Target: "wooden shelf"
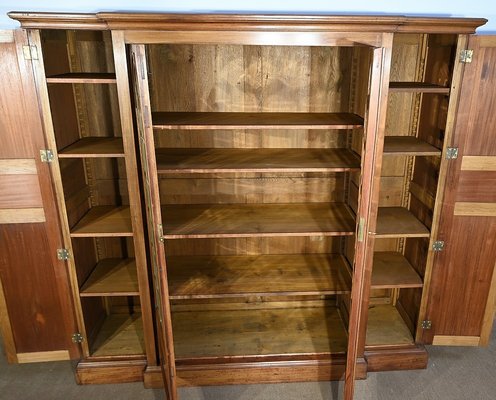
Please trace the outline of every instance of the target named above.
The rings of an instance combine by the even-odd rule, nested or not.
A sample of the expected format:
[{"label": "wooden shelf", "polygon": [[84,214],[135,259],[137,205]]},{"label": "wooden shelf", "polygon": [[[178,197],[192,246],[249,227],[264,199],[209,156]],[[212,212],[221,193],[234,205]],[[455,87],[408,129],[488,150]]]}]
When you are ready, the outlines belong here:
[{"label": "wooden shelf", "polygon": [[165,149],[157,149],[157,165],[158,173],[206,173],[229,172],[333,172],[356,171],[360,170],[360,158],[353,152],[347,149]]},{"label": "wooden shelf", "polygon": [[248,295],[308,295],[333,294],[349,292],[351,287],[351,277],[342,255],[332,254],[285,254],[279,255],[214,256],[185,256],[167,257],[167,264],[170,298],[175,299],[206,298],[241,297]]},{"label": "wooden shelf", "polygon": [[295,307],[290,303],[272,303],[265,308],[243,309],[243,303],[239,304],[230,304],[231,309],[192,311],[172,311],[172,318],[176,361],[196,360],[203,358],[223,358],[278,355],[316,354],[343,353],[347,348],[347,332],[336,307]]},{"label": "wooden shelf", "polygon": [[439,85],[429,83],[419,82],[390,82],[389,89],[390,92],[404,92],[425,93],[446,94],[450,94],[450,88]]},{"label": "wooden shelf", "polygon": [[118,237],[133,236],[132,225],[131,223],[130,210],[128,206],[122,206],[118,207],[114,206],[95,206],[88,211],[83,217],[71,230],[71,237]]},{"label": "wooden shelf", "polygon": [[116,77],[114,73],[65,73],[67,74],[54,75],[46,78],[47,83],[60,83],[65,84],[80,83],[101,84],[116,83]]},{"label": "wooden shelf", "polygon": [[80,297],[103,296],[139,296],[139,289],[137,275],[136,263],[134,259],[130,259],[111,258],[99,261],[90,275],[81,288],[80,293]]},{"label": "wooden shelf", "polygon": [[384,144],[384,155],[396,155],[419,156],[440,156],[442,152],[437,148],[424,141],[420,140],[415,137],[409,136],[386,136]]},{"label": "wooden shelf", "polygon": [[153,121],[153,128],[159,129],[264,129],[351,129],[363,126],[363,118],[355,114],[347,113],[282,113],[264,112],[258,113],[236,112],[155,112],[152,117]]},{"label": "wooden shelf", "polygon": [[387,304],[383,305],[373,305],[369,306],[368,315],[368,320],[366,338],[366,346],[408,345],[414,343],[412,333],[402,318],[395,306]]},{"label": "wooden shelf", "polygon": [[348,207],[341,203],[276,203],[272,204],[212,204],[200,205],[192,204],[163,206],[164,239],[192,238],[237,237],[290,236],[336,236],[353,235],[355,231],[355,224],[354,217]]},{"label": "wooden shelf", "polygon": [[372,276],[372,281],[371,285],[372,289],[405,288],[419,288],[423,286],[422,280],[411,264],[408,261],[401,253],[393,252],[376,252],[374,254]]},{"label": "wooden shelf", "polygon": [[376,232],[376,238],[387,238],[410,237],[429,237],[430,233],[426,226],[421,223],[408,209],[401,207],[379,207],[378,212]]},{"label": "wooden shelf", "polygon": [[123,146],[122,138],[92,137],[87,137],[81,139],[62,150],[58,154],[59,158],[85,158],[108,157],[125,157]]},{"label": "wooden shelf", "polygon": [[145,354],[145,349],[144,338],[141,314],[135,314],[131,315],[125,314],[112,314],[107,316],[102,326],[94,339],[90,345],[90,350],[91,356],[96,357],[118,356],[141,355]]}]

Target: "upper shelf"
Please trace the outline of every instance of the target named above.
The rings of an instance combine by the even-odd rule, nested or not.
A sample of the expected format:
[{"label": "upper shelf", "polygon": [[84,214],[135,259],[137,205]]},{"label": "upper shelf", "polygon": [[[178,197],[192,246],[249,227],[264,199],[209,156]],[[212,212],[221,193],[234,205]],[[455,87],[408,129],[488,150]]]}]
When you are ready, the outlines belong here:
[{"label": "upper shelf", "polygon": [[270,112],[253,113],[243,112],[155,112],[152,117],[153,121],[153,127],[157,129],[183,129],[187,130],[210,129],[351,129],[363,126],[364,121],[362,117],[351,113],[304,113],[280,112],[276,113]]},{"label": "upper shelf", "polygon": [[439,85],[429,83],[419,82],[390,82],[389,89],[390,92],[404,92],[425,93],[446,94],[450,94],[450,88]]},{"label": "upper shelf", "polygon": [[171,205],[162,207],[164,238],[169,239],[187,238],[244,237],[290,236],[336,236],[353,235],[355,231],[355,222],[354,217],[348,207],[342,203],[273,203],[269,204],[203,204]]},{"label": "upper shelf", "polygon": [[360,170],[360,158],[354,153],[347,149],[235,149],[231,148],[225,149],[182,149],[163,148],[157,150],[157,167],[158,173],[200,173],[235,172],[333,172],[356,171]]},{"label": "upper shelf", "polygon": [[430,144],[415,137],[409,136],[386,136],[384,143],[384,155],[398,155],[421,156],[441,156],[441,150],[431,145]]},{"label": "upper shelf", "polygon": [[58,152],[58,158],[86,158],[109,157],[125,157],[123,146],[122,138],[94,137],[87,137],[79,140]]},{"label": "upper shelf", "polygon": [[116,83],[116,77],[114,73],[66,73],[64,74],[49,76],[46,79],[47,83],[59,83],[66,84],[79,83],[102,84]]},{"label": "upper shelf", "polygon": [[376,233],[376,238],[389,238],[412,237],[429,237],[430,233],[426,226],[419,221],[408,209],[401,207],[379,207],[378,211]]}]

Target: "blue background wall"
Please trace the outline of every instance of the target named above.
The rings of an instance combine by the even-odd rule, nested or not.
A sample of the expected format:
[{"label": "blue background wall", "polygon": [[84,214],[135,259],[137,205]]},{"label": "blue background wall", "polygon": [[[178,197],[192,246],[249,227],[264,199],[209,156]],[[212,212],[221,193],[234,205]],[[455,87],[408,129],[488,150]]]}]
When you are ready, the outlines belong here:
[{"label": "blue background wall", "polygon": [[222,0],[161,0],[62,0],[0,0],[0,29],[16,28],[18,25],[7,17],[6,13],[11,10],[22,11],[92,12],[103,11],[131,11],[194,12],[266,12],[301,13],[325,13],[398,14],[409,15],[483,17],[490,21],[477,31],[481,33],[496,33],[496,0],[380,0],[342,0],[338,1],[328,0],[258,0],[244,1]]}]

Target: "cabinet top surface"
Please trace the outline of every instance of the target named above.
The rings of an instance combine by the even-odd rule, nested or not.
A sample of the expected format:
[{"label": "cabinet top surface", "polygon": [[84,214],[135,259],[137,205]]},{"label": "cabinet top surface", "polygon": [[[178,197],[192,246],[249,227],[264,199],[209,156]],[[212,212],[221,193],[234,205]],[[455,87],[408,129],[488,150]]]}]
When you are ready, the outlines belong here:
[{"label": "cabinet top surface", "polygon": [[397,15],[329,15],[325,14],[317,15],[263,14],[191,14],[103,12],[94,14],[68,13],[20,12],[14,11],[7,14],[13,19],[18,20],[23,28],[48,29],[149,30],[183,30],[190,31],[194,30],[207,31],[237,30],[264,31],[337,31],[376,32],[408,32],[431,33],[474,33],[476,28],[488,22],[483,18],[458,18],[416,17]]}]

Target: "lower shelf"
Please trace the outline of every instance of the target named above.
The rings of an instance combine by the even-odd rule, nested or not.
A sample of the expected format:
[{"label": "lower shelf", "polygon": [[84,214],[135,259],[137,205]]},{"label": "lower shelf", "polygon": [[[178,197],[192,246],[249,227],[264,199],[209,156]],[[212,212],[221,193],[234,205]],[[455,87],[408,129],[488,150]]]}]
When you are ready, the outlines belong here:
[{"label": "lower shelf", "polygon": [[398,311],[395,306],[388,304],[382,305],[374,305],[370,306],[369,311],[366,338],[366,346],[378,346],[401,345],[412,345],[414,340],[411,332]]},{"label": "lower shelf", "polygon": [[[347,332],[337,308],[332,306],[308,307],[293,308],[290,303],[272,303],[269,308],[255,309],[184,311],[173,311],[172,318],[175,354],[177,363],[199,361],[199,359],[216,359],[220,362],[228,360],[258,357],[269,361],[271,355],[280,358],[286,356],[295,358],[299,355],[333,354],[347,352]],[[238,303],[238,308],[243,307],[242,303]]]},{"label": "lower shelf", "polygon": [[143,355],[145,351],[144,339],[142,322],[140,314],[110,314],[105,320],[98,333],[91,344],[90,348],[91,356],[96,357],[120,356],[139,355]]}]

